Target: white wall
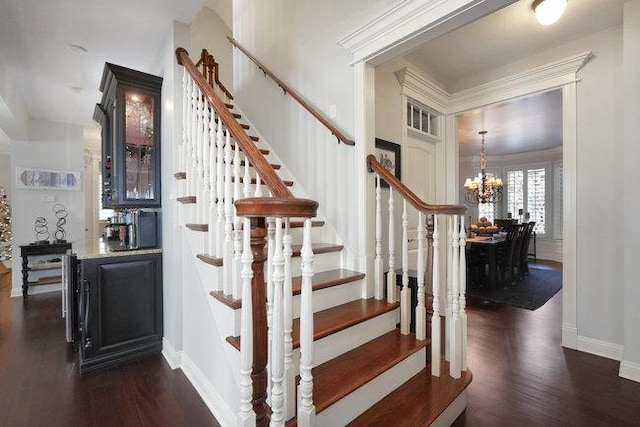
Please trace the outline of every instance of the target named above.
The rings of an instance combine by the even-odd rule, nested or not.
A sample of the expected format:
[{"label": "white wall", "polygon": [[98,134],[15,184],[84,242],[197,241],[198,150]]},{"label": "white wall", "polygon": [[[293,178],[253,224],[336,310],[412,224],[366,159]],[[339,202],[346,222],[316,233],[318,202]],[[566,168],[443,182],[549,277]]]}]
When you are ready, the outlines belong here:
[{"label": "white wall", "polygon": [[638,119],[640,112],[640,51],[637,46],[637,42],[640,38],[640,1],[634,0],[624,4],[624,33],[623,37],[624,71],[623,81],[624,105],[624,140],[622,149],[623,167],[624,171],[622,185],[623,201],[621,222],[628,225],[624,230],[623,258],[624,266],[622,278],[624,285],[624,353],[620,371],[620,376],[640,381],[640,335],[637,330],[640,323],[640,311],[637,306],[640,301],[640,288],[637,283],[640,276],[640,264],[637,257],[640,252],[640,230],[637,226],[637,214],[640,210],[640,205],[636,183],[640,181],[640,170],[638,163],[640,152],[637,135]]},{"label": "white wall", "polygon": [[188,50],[191,58],[195,63],[200,57],[201,49],[206,49],[215,59],[219,64],[219,79],[228,90],[232,91],[233,83],[233,69],[232,46],[229,42],[226,37],[232,35],[231,29],[227,25],[215,11],[204,6],[195,18],[190,28],[190,47]]},{"label": "white wall", "polygon": [[[56,219],[52,208],[57,203],[64,204],[68,213],[67,222],[64,228],[67,240],[71,242],[84,237],[85,202],[82,187],[78,191],[17,189],[15,182],[15,172],[17,167],[37,168],[60,171],[74,171],[83,173],[83,148],[82,129],[77,126],[38,121],[31,121],[29,128],[32,141],[11,141],[11,166],[13,199],[12,203],[13,221],[13,241],[12,280],[13,284],[12,295],[21,295],[21,262],[19,246],[35,242],[34,222],[37,216],[44,216],[48,222],[48,229],[51,234],[50,240],[54,239],[54,233],[56,229]],[[52,286],[41,286],[30,289],[30,293],[44,292],[59,288],[59,284]],[[53,196],[53,201],[44,201],[42,196]]]},{"label": "white wall", "polygon": [[[338,37],[347,33],[389,3],[382,0],[355,0],[347,2],[336,0],[318,2],[306,0],[274,0],[267,2],[241,0],[234,2],[234,37],[278,76],[312,103],[316,109],[328,115],[330,106],[335,105],[337,116],[333,122],[353,139],[354,131],[354,72],[351,66],[349,53],[335,43]],[[336,138],[291,98],[283,95],[283,91],[236,50],[234,54],[234,89],[238,105],[309,196],[320,203],[319,211],[335,228],[350,248],[355,251],[359,218],[348,213],[357,211],[356,170],[366,167],[364,160],[356,161],[356,148],[337,143]]]}]

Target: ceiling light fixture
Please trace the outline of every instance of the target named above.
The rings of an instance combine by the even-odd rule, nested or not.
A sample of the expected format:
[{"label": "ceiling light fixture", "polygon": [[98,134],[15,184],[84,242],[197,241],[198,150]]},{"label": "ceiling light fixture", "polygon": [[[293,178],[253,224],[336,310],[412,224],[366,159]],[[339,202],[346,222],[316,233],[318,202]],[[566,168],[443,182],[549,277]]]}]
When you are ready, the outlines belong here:
[{"label": "ceiling light fixture", "polygon": [[535,0],[532,5],[532,9],[534,10],[538,22],[543,25],[550,25],[556,22],[563,14],[566,8],[567,0]]},{"label": "ceiling light fixture", "polygon": [[500,203],[502,199],[503,182],[500,178],[496,178],[491,174],[487,174],[486,169],[487,164],[485,136],[488,131],[484,130],[479,132],[481,136],[480,159],[480,172],[477,177],[472,178],[467,178],[464,185],[466,191],[465,196],[466,201],[471,204]]},{"label": "ceiling light fixture", "polygon": [[88,49],[80,45],[74,44],[69,44],[67,47],[69,50],[75,53],[84,54],[88,53]]}]

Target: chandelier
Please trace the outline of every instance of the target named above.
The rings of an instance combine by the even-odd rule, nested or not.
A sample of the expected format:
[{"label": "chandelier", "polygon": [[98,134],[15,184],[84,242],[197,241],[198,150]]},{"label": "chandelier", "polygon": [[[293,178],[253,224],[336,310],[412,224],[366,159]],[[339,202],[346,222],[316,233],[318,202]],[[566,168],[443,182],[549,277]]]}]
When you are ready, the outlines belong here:
[{"label": "chandelier", "polygon": [[486,175],[486,168],[487,163],[486,154],[485,134],[488,132],[484,130],[479,132],[481,136],[480,161],[480,173],[472,179],[468,177],[463,185],[466,191],[465,198],[467,202],[472,204],[495,203],[500,203],[502,200],[502,194],[503,184],[501,179]]}]

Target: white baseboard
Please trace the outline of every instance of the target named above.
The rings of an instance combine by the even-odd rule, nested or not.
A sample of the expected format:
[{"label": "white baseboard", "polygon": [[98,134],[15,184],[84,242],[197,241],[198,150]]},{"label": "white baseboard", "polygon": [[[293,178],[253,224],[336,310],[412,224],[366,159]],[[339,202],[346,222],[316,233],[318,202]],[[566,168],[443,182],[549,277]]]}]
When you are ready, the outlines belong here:
[{"label": "white baseboard", "polygon": [[624,347],[621,345],[607,342],[586,337],[578,336],[577,350],[603,357],[619,361],[622,360]]},{"label": "white baseboard", "polygon": [[620,377],[631,380],[636,382],[640,382],[640,364],[628,361],[623,360],[620,365],[619,374]]},{"label": "white baseboard", "polygon": [[162,354],[167,362],[173,371],[174,370],[180,368],[182,364],[182,351],[178,351],[170,344],[166,338],[163,338],[162,343]]},{"label": "white baseboard", "polygon": [[574,349],[574,350],[578,348],[578,338],[577,329],[574,325],[568,324],[562,324],[562,346],[567,348]]},{"label": "white baseboard", "polygon": [[187,354],[182,353],[182,362],[181,367],[184,373],[219,423],[223,426],[235,426],[237,422],[236,415],[233,410],[226,405],[224,400],[215,389],[196,365],[192,361]]}]

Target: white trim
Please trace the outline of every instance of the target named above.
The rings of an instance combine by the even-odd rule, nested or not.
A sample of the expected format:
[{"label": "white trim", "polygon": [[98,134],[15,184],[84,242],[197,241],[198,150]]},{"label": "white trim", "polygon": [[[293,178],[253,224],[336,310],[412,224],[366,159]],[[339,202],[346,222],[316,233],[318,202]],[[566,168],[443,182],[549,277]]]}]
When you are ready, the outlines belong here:
[{"label": "white trim", "polygon": [[591,50],[534,68],[520,73],[515,74],[462,91],[453,94],[450,101],[451,109],[449,113],[457,113],[502,101],[531,94],[550,90],[561,87],[579,80],[577,74],[593,56]]},{"label": "white trim", "polygon": [[622,358],[624,349],[622,345],[607,342],[582,336],[578,336],[577,343],[577,350],[580,351],[615,360],[620,361]]},{"label": "white trim", "polygon": [[450,104],[451,94],[434,82],[431,77],[425,75],[419,70],[412,66],[408,66],[393,72],[401,86],[401,93],[426,105],[436,109],[441,115],[448,110]]},{"label": "white trim", "polygon": [[564,324],[563,322],[562,329],[562,346],[572,349],[577,350],[578,346],[578,340],[577,329],[574,324]]},{"label": "white trim", "polygon": [[624,360],[620,363],[619,376],[633,381],[640,382],[640,364]]},{"label": "white trim", "polygon": [[164,336],[162,342],[162,354],[172,370],[180,368],[182,363],[182,351],[177,351],[169,342]]},{"label": "white trim", "polygon": [[225,404],[225,400],[219,395],[213,386],[193,362],[185,352],[182,356],[182,369],[185,375],[194,387],[211,412],[222,426],[227,426],[236,425],[236,416],[231,409]]},{"label": "white trim", "polygon": [[516,0],[399,0],[364,24],[337,40],[337,43],[352,54],[352,64],[364,61],[377,65],[391,58],[396,57],[426,42],[493,12],[515,1]]},{"label": "white trim", "polygon": [[467,389],[465,388],[456,398],[430,425],[430,427],[447,427],[453,424],[453,423],[464,410],[466,409],[468,400],[467,395]]}]

